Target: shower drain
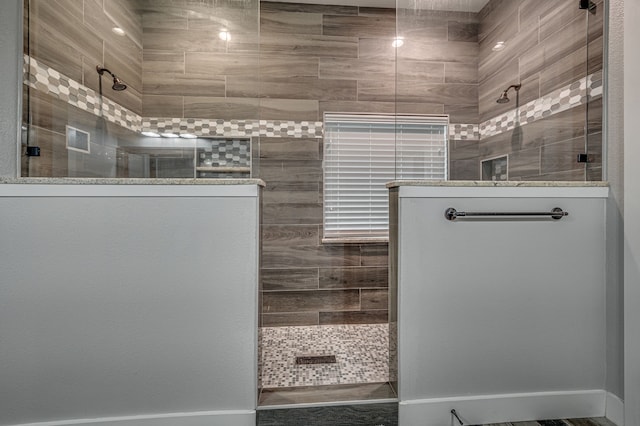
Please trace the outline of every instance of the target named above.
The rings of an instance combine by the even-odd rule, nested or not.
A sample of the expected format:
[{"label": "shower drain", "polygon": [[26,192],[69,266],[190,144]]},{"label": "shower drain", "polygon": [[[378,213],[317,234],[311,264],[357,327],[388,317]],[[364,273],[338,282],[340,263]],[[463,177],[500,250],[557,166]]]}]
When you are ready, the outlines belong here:
[{"label": "shower drain", "polygon": [[324,364],[337,363],[335,355],[319,355],[315,356],[311,355],[312,356],[297,356],[295,363],[297,365],[320,364]]}]

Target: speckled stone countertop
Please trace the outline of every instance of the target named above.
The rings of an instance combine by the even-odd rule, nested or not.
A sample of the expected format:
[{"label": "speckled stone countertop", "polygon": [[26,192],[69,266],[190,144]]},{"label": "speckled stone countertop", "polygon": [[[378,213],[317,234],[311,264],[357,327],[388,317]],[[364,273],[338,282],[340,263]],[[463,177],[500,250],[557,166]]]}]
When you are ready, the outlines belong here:
[{"label": "speckled stone countertop", "polygon": [[227,179],[209,179],[205,178],[191,179],[174,179],[156,178],[152,179],[134,178],[44,178],[32,177],[34,178],[0,178],[0,184],[33,184],[72,185],[258,185],[264,187],[265,183],[260,179],[235,179],[231,178]]},{"label": "speckled stone countertop", "polygon": [[608,182],[589,182],[567,181],[442,181],[420,180],[404,180],[400,181],[393,181],[386,184],[387,188],[406,186],[446,187],[535,187],[608,187]]}]

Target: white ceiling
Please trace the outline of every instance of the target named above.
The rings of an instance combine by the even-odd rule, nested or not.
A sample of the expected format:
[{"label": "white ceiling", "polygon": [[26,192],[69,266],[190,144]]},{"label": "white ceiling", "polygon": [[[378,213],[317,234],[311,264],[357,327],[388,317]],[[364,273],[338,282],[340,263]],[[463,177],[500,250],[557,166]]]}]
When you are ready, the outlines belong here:
[{"label": "white ceiling", "polygon": [[427,10],[442,10],[455,11],[478,12],[487,4],[489,0],[306,0],[275,0],[277,1],[295,3],[340,5],[351,6],[376,7],[387,8],[395,8],[397,3],[399,7],[405,8]]}]

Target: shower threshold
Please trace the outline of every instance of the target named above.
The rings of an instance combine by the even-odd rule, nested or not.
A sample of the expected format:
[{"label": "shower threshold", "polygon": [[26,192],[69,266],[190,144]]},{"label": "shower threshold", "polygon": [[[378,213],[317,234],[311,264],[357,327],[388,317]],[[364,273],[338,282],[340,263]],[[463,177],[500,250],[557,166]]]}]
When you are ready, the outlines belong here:
[{"label": "shower threshold", "polygon": [[393,387],[387,382],[369,383],[313,386],[289,387],[267,388],[261,390],[258,405],[264,408],[296,404],[301,405],[308,404],[331,403],[338,403],[358,401],[393,401],[397,399],[397,395],[394,391]]}]

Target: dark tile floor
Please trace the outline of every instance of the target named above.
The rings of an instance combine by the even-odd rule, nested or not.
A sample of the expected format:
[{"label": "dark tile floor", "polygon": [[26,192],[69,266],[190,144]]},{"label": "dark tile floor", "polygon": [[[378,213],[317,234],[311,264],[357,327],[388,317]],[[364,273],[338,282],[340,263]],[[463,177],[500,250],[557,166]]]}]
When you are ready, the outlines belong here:
[{"label": "dark tile floor", "polygon": [[[257,426],[398,426],[398,403],[374,403],[369,404],[280,409],[266,409],[258,411],[257,420]],[[577,419],[547,420],[507,423],[500,423],[480,426],[617,426],[605,418],[592,418],[590,419]]]}]

